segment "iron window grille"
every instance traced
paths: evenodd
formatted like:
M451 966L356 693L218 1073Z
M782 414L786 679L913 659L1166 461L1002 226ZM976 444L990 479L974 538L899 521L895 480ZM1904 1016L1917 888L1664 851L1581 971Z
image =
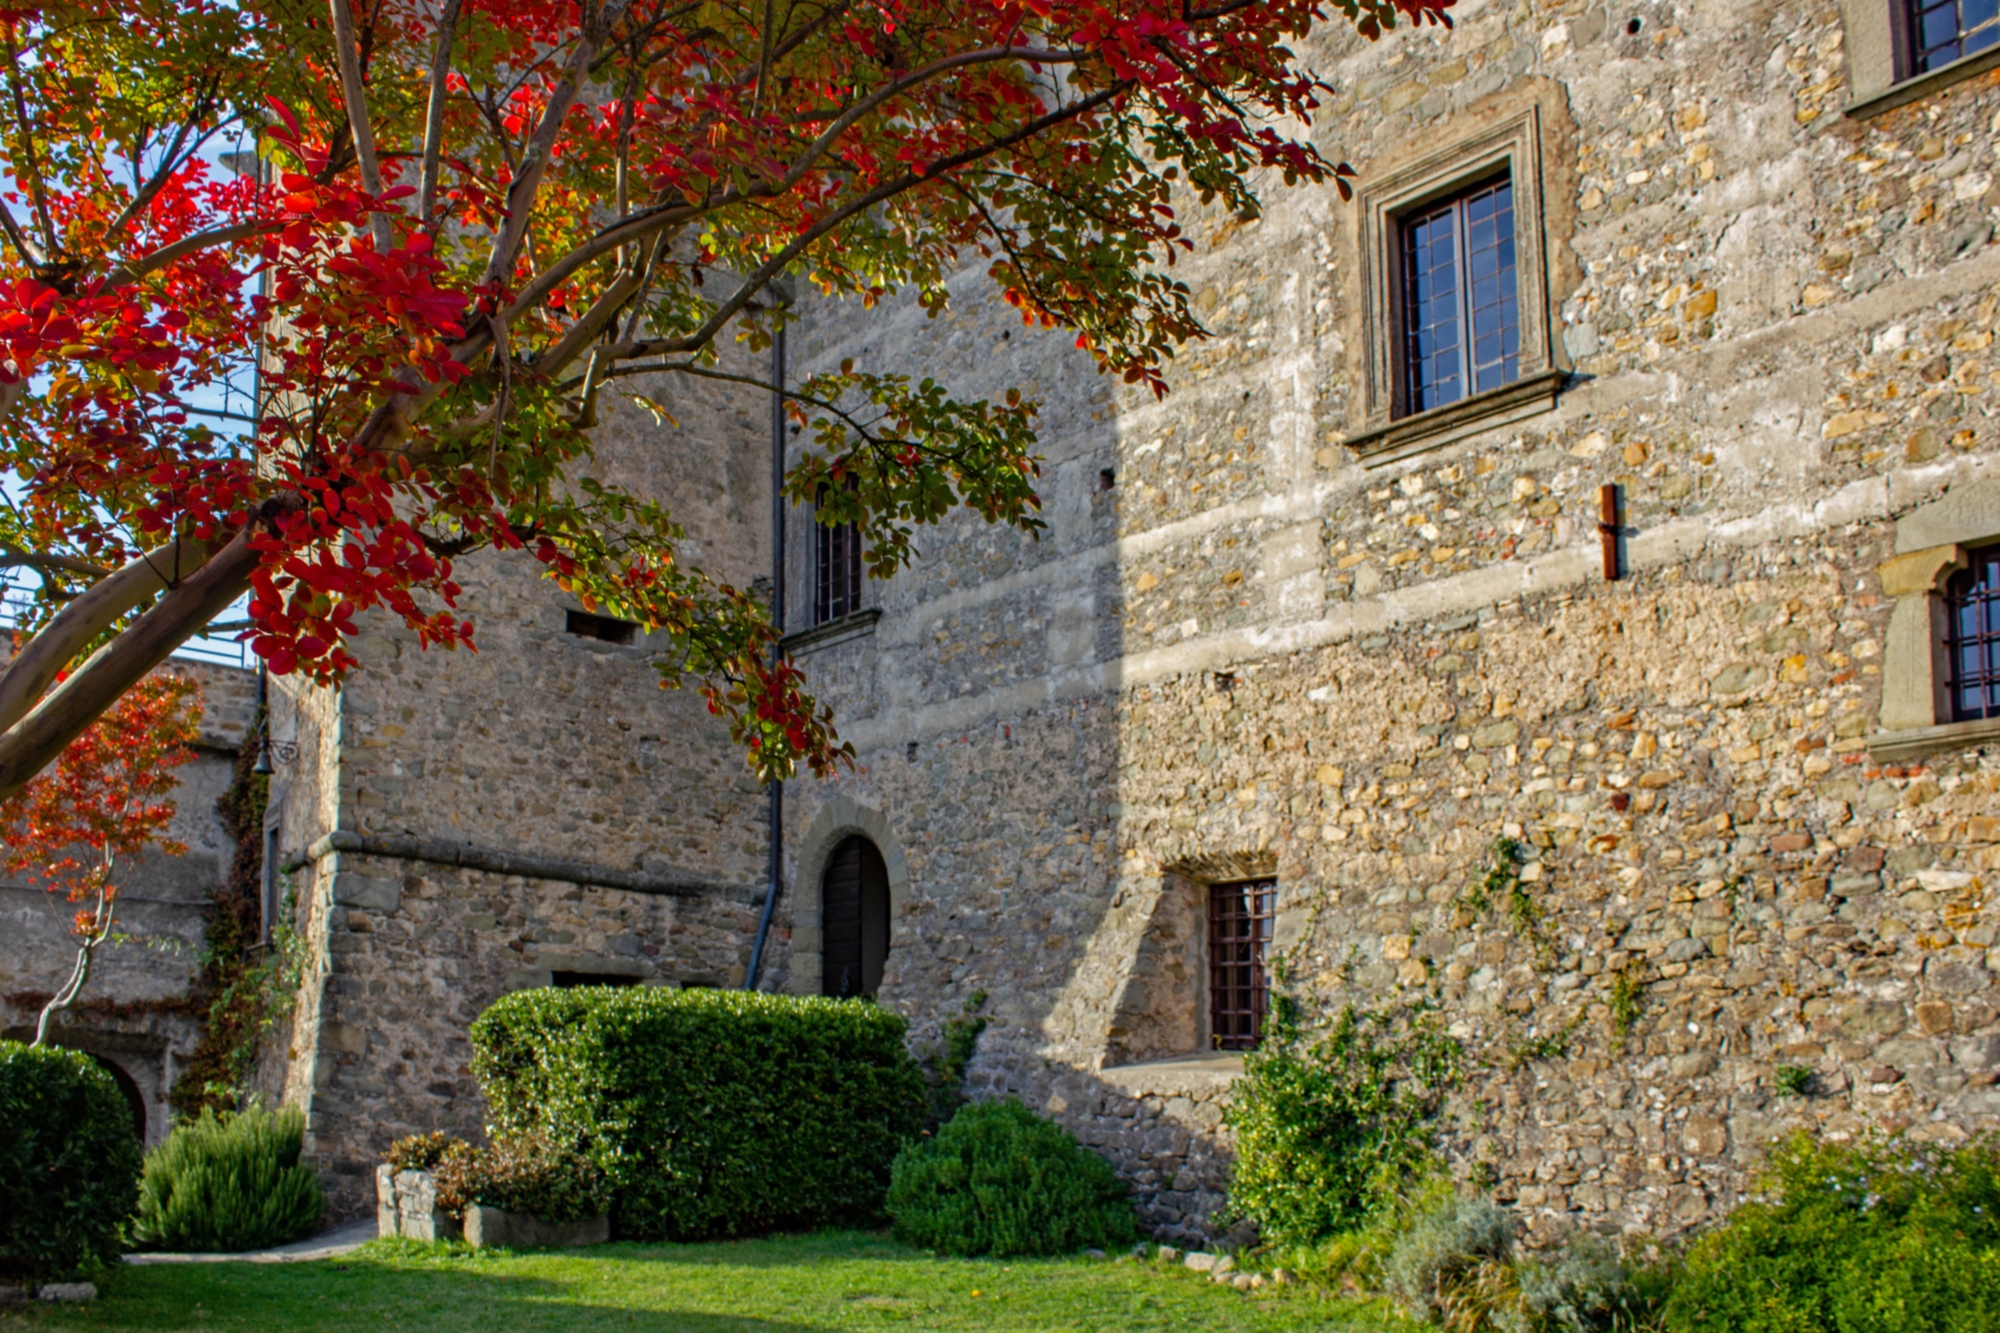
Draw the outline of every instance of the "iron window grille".
M2000 0L1911 0L1907 10L1913 75L1935 70L2000 43Z
M816 524L814 624L824 624L860 610L863 581L860 538L857 523Z
M2000 718L2000 545L1971 551L1968 568L1953 576L1946 588L1948 680L1952 721Z
M1222 1050L1249 1050L1261 1041L1269 1006L1269 989L1266 964L1274 917L1275 880L1265 880L1213 885L1210 890L1208 932L1210 1034L1212 1047Z
M1520 328L1512 183L1506 176L1491 179L1441 203L1422 208L1402 219L1404 383L1406 411L1415 414L1514 382L1520 374Z

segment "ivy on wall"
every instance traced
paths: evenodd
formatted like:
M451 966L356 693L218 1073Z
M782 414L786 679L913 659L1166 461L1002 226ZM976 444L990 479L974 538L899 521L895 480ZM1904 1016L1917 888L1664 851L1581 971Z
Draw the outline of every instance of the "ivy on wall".
M238 756L232 780L216 807L236 848L228 878L214 893L206 924L202 965L188 998L204 1017L199 1038L169 1098L178 1115L192 1119L205 1110L234 1111L242 1099L263 1032L288 1008L301 961L299 942L284 919L275 925L269 947L260 944L264 830L270 778L253 770L264 743L265 714L259 710Z

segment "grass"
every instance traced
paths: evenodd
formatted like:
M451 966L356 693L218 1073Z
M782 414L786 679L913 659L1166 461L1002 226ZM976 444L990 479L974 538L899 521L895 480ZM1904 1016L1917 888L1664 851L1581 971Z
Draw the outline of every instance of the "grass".
M675 1333L807 1333L893 1329L990 1333L1205 1330L1221 1333L1285 1333L1318 1330L1382 1333L1401 1325L1392 1318L1299 1286L1240 1293L1176 1267L1133 1261L1052 1260L1004 1261L940 1259L866 1232L825 1234L699 1245L618 1244L577 1251L512 1253L379 1240L342 1259L304 1263L126 1266L92 1307L44 1307L0 1318L0 1329L303 1330L409 1329L435 1333L514 1333L518 1330L671 1330Z

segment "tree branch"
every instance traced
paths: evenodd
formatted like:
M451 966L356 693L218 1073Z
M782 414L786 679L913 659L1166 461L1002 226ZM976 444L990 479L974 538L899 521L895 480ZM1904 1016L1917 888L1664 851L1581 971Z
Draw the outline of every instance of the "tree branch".
M252 526L246 526L194 573L175 586L129 628L117 635L0 736L0 801L22 788L121 696L248 590L260 557L251 544ZM0 682L0 689L11 684L21 665L19 659ZM58 618L58 622L78 605L74 602ZM43 636L39 634L26 651L31 651Z
M0 677L0 736L8 732L32 709L61 673L89 643L154 593L174 587L183 575L198 568L209 554L206 545L190 538L177 538L134 559L69 602L41 631L25 644Z
M501 283L511 274L554 143L589 70L604 36L619 21L631 0L610 0L599 13L596 25L587 25L560 82L552 93L535 132L523 156L521 166L509 188L506 203L506 222L498 235L481 285Z
M418 213L422 225L428 226L432 219L440 171L449 67L462 0L445 0L445 5L438 27L430 75L430 86L422 154L422 168Z
M349 0L330 0L330 4L346 115L356 152L364 189L378 198L384 190L362 75L359 44ZM386 254L393 246L393 237L388 217L380 212L371 214L371 224L378 252Z

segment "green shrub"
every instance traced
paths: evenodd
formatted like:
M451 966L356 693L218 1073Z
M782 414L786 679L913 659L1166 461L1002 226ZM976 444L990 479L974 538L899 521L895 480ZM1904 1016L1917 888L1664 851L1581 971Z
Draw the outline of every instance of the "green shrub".
M1125 1189L1108 1162L1077 1143L1066 1130L1012 1099L971 1103L961 1109L932 1139L907 1146L895 1159L886 1203L897 1237L909 1244L953 1255L1051 1255L1131 1244L1137 1230Z
M300 1162L305 1117L296 1107L276 1111L249 1110L221 1117L205 1109L198 1120L182 1123L145 1160L135 1232L141 1247L152 1249L234 1252L288 1243L313 1233L324 1212L324 1195L311 1165Z
M433 1160L439 1208L451 1215L462 1217L467 1206L476 1203L559 1222L579 1221L606 1212L610 1201L610 1187L599 1167L575 1152L561 1150L537 1135L503 1137L485 1149L452 1139Z
M1954 1149L1908 1144L1827 1145L1800 1135L1774 1152L1764 1185L1768 1200L1747 1204L1689 1247L1683 1274L1666 1305L1666 1327L1674 1333L1963 1333L2000 1328L2000 1140L1985 1138Z
M491 1105L498 1136L533 1135L594 1162L610 1184L615 1224L623 1235L678 1240L878 1222L891 1160L922 1124L925 1084L904 1046L904 1020L869 1003L715 990L581 988L516 992L497 1001L473 1023L474 1068Z
M46 1281L90 1272L119 1258L123 1228L137 1195L141 1160L131 1110L109 1074L83 1053L0 1040L0 1277Z
M1381 1267L1382 1287L1413 1316L1449 1329L1488 1327L1497 1315L1514 1313L1520 1303L1512 1264L1515 1223L1508 1211L1488 1200L1446 1195L1415 1216L1397 1239Z
M1656 1327L1656 1315L1665 1298L1673 1273L1668 1266L1628 1262L1610 1242L1589 1232L1579 1232L1554 1251L1517 1261L1516 1280L1526 1327L1558 1333L1622 1333L1626 1330Z
M440 1131L430 1133L413 1135L394 1141L384 1159L397 1172L408 1170L429 1171L436 1167L449 1149L462 1142Z
M1256 1221L1264 1241L1283 1246L1304 1246L1359 1227L1386 1205L1431 1158L1434 1122L1463 1063L1460 1045L1443 1031L1435 1013L1345 1010L1330 1029L1311 1041L1299 1031L1282 1003L1263 1048L1248 1055L1225 1119L1235 1134L1237 1158L1229 1194L1229 1215Z

